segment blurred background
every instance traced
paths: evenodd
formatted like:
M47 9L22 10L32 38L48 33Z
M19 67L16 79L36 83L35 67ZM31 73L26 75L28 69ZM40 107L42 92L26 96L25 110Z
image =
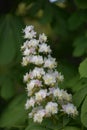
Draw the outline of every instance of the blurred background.
M64 130L87 130L87 1L85 0L28 0L0 0L0 128L3 130L57 130L65 128ZM49 43L53 52L52 55L57 58L58 64L58 70L63 74L65 78L64 83L60 84L60 88L67 89L67 91L73 94L73 100L74 104L78 107L79 115L75 120L69 119L68 121L64 120L66 124L60 125L55 129L54 129L49 125L45 123L43 127L33 124L33 122L29 121L26 111L24 109L24 105L26 101L26 94L25 85L23 82L23 76L26 72L26 69L21 66L22 55L20 49L20 48L24 41L23 36L22 29L24 29L26 25L35 25L35 30L39 33L45 33L48 37L48 45Z

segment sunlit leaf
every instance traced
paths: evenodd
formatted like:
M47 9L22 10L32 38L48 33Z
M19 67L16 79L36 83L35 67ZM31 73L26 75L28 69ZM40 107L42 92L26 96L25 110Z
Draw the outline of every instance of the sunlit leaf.
M87 58L82 62L80 63L79 70L80 76L83 77L87 78Z
M85 101L83 103L81 110L81 120L84 126L87 127L87 97L86 95Z

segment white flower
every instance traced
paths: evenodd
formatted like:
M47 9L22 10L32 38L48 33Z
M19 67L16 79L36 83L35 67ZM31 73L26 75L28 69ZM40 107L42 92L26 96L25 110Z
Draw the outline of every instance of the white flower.
M55 89L54 89L53 93L54 97L56 97L60 100L68 101L68 102L72 101L72 95L67 93L67 92L62 89L57 88Z
M36 101L42 101L47 95L47 89L41 89L39 92L35 93L35 97Z
M29 115L29 118L33 118L33 113L31 112L27 115Z
M34 26L25 26L27 27L23 30L24 34L24 38L27 39L24 43L21 48L23 56L22 63L23 66L26 66L31 63L31 68L33 68L29 71L30 72L25 74L23 79L27 86L26 88L27 92L27 96L28 95L30 99L27 99L27 101L25 105L25 108L30 110L29 113L29 118L33 118L34 122L36 122L41 123L43 120L43 118L50 117L50 116L58 113L58 111L60 111L69 115L74 116L78 114L76 107L71 103L69 102L72 102L72 95L67 93L68 92L64 90L59 88L58 87L60 81L62 82L64 78L62 74L61 76L61 73L57 71L56 66L57 68L57 63L55 58L54 58L50 55L51 51L50 46L46 44L47 38L47 37L44 33L39 35L39 36L38 40L36 37L36 33L34 30ZM59 108L58 106L59 103ZM30 108L32 109L29 109Z
M45 115L45 110L43 109L39 110L38 109L37 113L34 114L34 122L36 122L41 123L43 119L43 118Z
M28 46L29 41L27 40L26 40L21 47L21 50L25 50Z
M35 48L29 48L31 49L26 48L23 53L24 56L29 56L31 54L36 54Z
M36 33L33 29L35 28L32 26L26 26L26 28L22 31L25 33L24 38L32 39L32 38L36 37Z
M51 88L49 88L49 91L47 95L48 95L48 96L52 94L52 96L55 89L54 87Z
M24 76L24 82L28 82L29 78L29 74L27 72Z
M32 72L33 78L37 78L35 77L40 78L41 78L41 76L45 74L45 72L43 68L41 68L35 67L33 71Z
M31 107L34 107L35 102L34 98L30 97L32 98L28 99L25 105L25 108L28 109Z
M24 56L28 56L30 54L30 50L27 48L26 48L23 53Z
M51 51L50 46L47 46L47 44L43 43L39 45L39 52L41 52L50 53Z
M29 49L31 47L35 47L36 49L39 43L39 40L33 39L31 39L28 44Z
M32 31L34 28L34 26L30 25L32 26L26 26L24 30L23 28L23 32L26 33Z
M27 82L27 88L26 88L28 91L29 92L34 88L35 84L35 80L31 80L28 84Z
M57 63L56 64L55 58L53 58L50 56L47 56L49 57L44 59L45 64L44 62L44 67L49 68L51 69L56 67Z
M22 61L22 65L25 66L27 66L29 62L29 57L23 57Z
M48 102L45 108L46 112L46 114L50 115L48 114L54 114L58 113L58 104L54 102Z
M43 33L44 34L40 34L39 36L39 40L42 44L42 42L46 42L47 40L47 36Z
M28 82L27 85L27 90L30 91L36 86L37 87L38 87L42 86L42 82L41 81L36 79L37 80L30 80L29 84Z
M78 114L78 112L76 108L73 104L69 103L65 105L62 105L62 111L63 111L69 115L73 115L74 116Z
M57 89L54 89L53 93L54 97L58 97L59 100L62 100L63 99L63 95L62 90L63 92L62 88L61 91L58 87Z
M55 70L53 73L53 74L57 79L58 77L58 71Z
M46 85L54 85L56 82L56 78L53 73L46 73L43 77L43 79Z
M33 56L31 55L23 57L22 61L22 65L25 66L26 66L30 63L32 63Z
M63 99L69 102L72 101L72 95L67 93L66 91L62 91Z
M65 76L61 75L61 73L58 73L58 79L61 83L64 79L64 77Z
M44 60L43 62L43 57L38 55L39 56L32 56L31 62L34 64L39 65L43 64Z

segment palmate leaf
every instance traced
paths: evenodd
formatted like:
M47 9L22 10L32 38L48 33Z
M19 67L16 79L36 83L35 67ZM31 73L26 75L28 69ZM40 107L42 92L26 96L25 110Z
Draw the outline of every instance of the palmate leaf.
M7 106L0 117L0 127L6 127L8 128L13 127L17 127L15 128L19 127L23 127L25 120L27 116L26 117L26 113L24 109L24 106L26 98L24 97L27 97L23 94L21 95L16 97L11 101L12 102L8 104L8 108Z

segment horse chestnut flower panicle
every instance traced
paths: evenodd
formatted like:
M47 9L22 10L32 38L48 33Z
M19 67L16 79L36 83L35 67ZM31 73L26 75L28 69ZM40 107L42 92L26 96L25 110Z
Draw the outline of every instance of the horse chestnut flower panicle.
M24 79L23 79L26 84L26 88L28 96L28 98L25 105L25 108L30 110L29 114L29 118L33 118L34 122L42 123L40 122L42 122L44 118L50 117L60 112L60 113L64 113L71 116L75 116L79 113L78 112L76 108L72 103L72 95L67 93L68 92L64 90L59 88L58 86L59 82L62 82L64 78L63 74L62 76L60 71L59 73L56 68L57 68L57 64L56 59L51 56L51 53L52 51L49 45L47 45L47 37L44 33L40 34L38 38L37 38L36 34L37 34L34 30L34 26L30 25L32 26L26 26L24 30L23 29L25 42L21 47L21 50L23 55L22 64L24 66L26 66L30 64L32 65L32 70L30 70L24 75Z

